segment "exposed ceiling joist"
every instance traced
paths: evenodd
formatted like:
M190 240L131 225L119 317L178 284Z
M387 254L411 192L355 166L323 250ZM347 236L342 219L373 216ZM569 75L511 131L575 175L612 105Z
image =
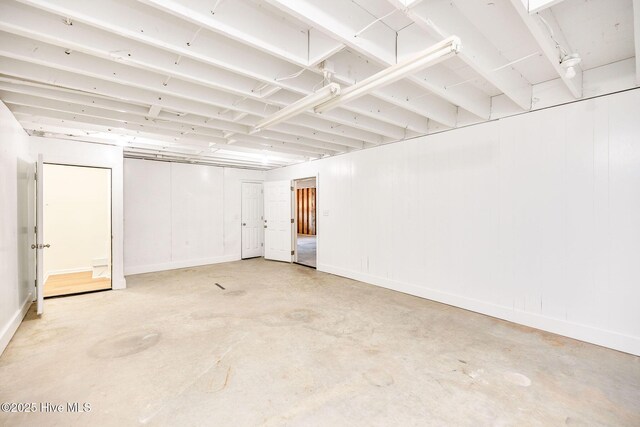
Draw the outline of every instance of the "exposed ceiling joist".
M209 149L205 147L173 143L165 141L159 141L155 136L153 140L144 137L129 135L125 133L105 135L106 129L99 126L95 128L81 124L68 123L51 119L44 122L33 122L29 117L18 114L20 122L27 131L36 136L48 136L66 139L80 140L105 144L122 146L126 149L139 149L165 151L176 153L180 152L190 156L200 156L206 158L225 159L227 164L234 165L262 165L264 156L269 156L272 165L282 165L289 164L293 159L304 160L303 156L296 156L278 153L276 157L271 153L266 153L262 150L237 146L233 150ZM48 133L52 135L42 135Z
M276 18L251 2L235 1L222 1L213 12L211 2L196 0L140 0L141 2L182 19L189 21L200 27L208 29L284 59L306 66L310 55L308 49L311 41L308 37L321 38L325 43L330 43L326 36L318 32L303 32L300 28L290 23Z
M48 68L43 65L36 65L17 60L7 58L0 61L0 72L12 76L25 78L43 83L54 82L58 85L87 93L96 93L105 96L145 105L157 104L168 110L195 114L206 117L233 122L232 117L224 113L222 108L176 96L166 95L160 96L153 90L132 87L113 82L73 73L67 71ZM320 122L314 118L301 116L289 122L293 125L297 125L295 135L310 136L312 139L315 134L330 135L331 140L326 142L345 143L345 145L362 144L362 140L343 135L353 134L348 127L337 129L331 122L325 121ZM381 139L378 135L355 131L356 136L370 136L370 142L375 143ZM255 122L265 114L258 116L252 116L251 121Z
M91 56L80 52L70 51L63 48L7 33L0 33L0 54L6 57L34 63L57 69L74 72L80 72L86 76L151 91L157 94L157 101L161 101L163 95L179 97L233 111L245 112L251 114L269 114L278 110L275 106L263 104L253 99L247 99L182 80L172 79L166 83L166 76L141 70L119 63ZM163 105L159 102L150 104Z
M172 9L170 13L195 23L213 31L220 32L222 31L219 20L213 19L198 12L199 8L193 1L189 1L188 3L178 8ZM438 121L449 126L455 126L455 109L452 105L448 105L441 100L434 100L428 108L421 108L414 106L409 110ZM315 55L311 62L315 64L325 59L331 54L338 52L342 49L343 43L327 42L317 37L328 45L320 49L320 53ZM254 37L249 34L242 33L235 28L233 38L238 41L243 42L253 47L257 47L254 42ZM145 2L166 11L176 2L169 0L145 0ZM277 56L279 50L271 46L261 44L259 47L262 52ZM411 107L410 102L397 103L395 99L388 99L384 99L404 109L408 103ZM343 108L363 114L367 114L367 110L349 108L346 104ZM315 29L309 32L310 36L323 33ZM380 113L373 116L384 121L384 113ZM342 2L341 7L353 7L353 6ZM334 111L327 117L332 117L337 113ZM395 39L395 33L391 33L394 35L388 34ZM303 66L307 66L304 64L297 64ZM323 35L324 39L328 36ZM376 96L377 92L372 94ZM311 39L309 43L313 43Z
M204 117L200 118L189 115L181 116L174 116L168 113L159 116L151 120L142 112L123 103L112 102L105 105L101 104L98 98L93 100L89 97L76 96L65 96L54 91L39 90L33 91L28 86L10 85L0 82L0 98L7 103L30 106L40 106L45 108L98 117L149 125L153 124L157 126L184 132L206 135L223 139L225 133L214 119L212 122ZM349 151L352 147L274 131L265 131L260 135L266 142L271 142L275 140L323 149L322 153L331 150L332 154ZM231 132L245 135L249 133L249 127L244 127L240 130ZM356 144L356 149L364 146Z
M6 92L29 95L47 99L67 102L83 106L98 107L109 110L137 115L143 117L148 117L149 108L144 105L101 97L96 95L62 89L55 86L50 86L0 77L0 90ZM249 126L208 117L204 117L186 113L165 110L159 112L157 119L194 126L201 126L224 131L244 133L248 133Z
M309 29L309 56L307 66L312 67L318 66L323 61L324 61L340 51L344 48L343 44L326 36L322 33L314 28Z
M528 13L533 14L539 12L565 0L521 0L528 2Z
M214 143L219 147L225 147L229 142L220 136L213 135L214 132L208 132L202 129L192 131L190 130L177 129L169 123L155 123L142 120L128 120L133 117L127 117L128 121L122 120L123 116L108 117L106 112L96 112L91 110L81 113L65 111L70 107L52 105L53 108L42 108L37 106L8 103L13 114L28 114L36 117L51 118L89 124L95 124L110 128L115 132L123 129L135 132L142 132L172 138L174 142L178 143L186 140L190 142L201 141L203 146L209 146ZM291 143L277 140L267 141L246 135L236 135L235 141L246 141L261 145L265 148L277 144L282 147L288 147L306 156L315 157L337 154L336 151L316 148L298 143Z
M100 119L107 119L127 124L144 126L147 130L156 129L179 132L182 137L201 137L216 143L224 145L228 142L222 139L221 131L205 128L180 125L174 122L164 121L150 121L129 114L112 111L94 107L79 106L74 104L28 96L17 96L0 92L5 103L16 109L16 106L26 107L28 112L43 117L52 117L58 112L73 114L76 118L85 116ZM251 141L269 146L275 143L283 143L299 149L321 155L333 155L347 151L344 147L327 143L317 142L295 137L282 138L276 133L268 133L273 137L263 138L251 137ZM244 140L250 136L240 134L235 136L235 140ZM32 110L38 108L37 112ZM53 111L44 111L44 109Z
M375 96L371 95L368 96L360 102L351 102L348 106L348 110L358 114L362 117L374 119L386 124L396 126L399 124L404 128L408 130L411 136L415 136L425 133L426 125L428 119L419 108L413 108L413 102L407 102L390 89L386 91L384 90L375 91ZM289 105L301 99L296 96L291 96L292 92L285 93L281 91L271 99L276 100L284 105ZM350 85L354 82L336 75L333 75L333 81L342 84L346 83ZM420 92L419 88L413 87L411 96L426 95ZM425 97L422 102L429 102L433 96L429 97ZM332 117L332 113L341 110L340 108L329 113L328 117ZM398 104L404 103L404 108L400 108ZM388 92L393 93L396 97L390 96ZM397 133L393 135L397 137Z
M50 135L126 145L129 156L152 157L164 150L164 159L199 160L262 169L370 147L488 119L504 109L513 112L531 109L533 86L549 81L546 92L536 89L536 106L547 105L582 96L582 70L573 66L581 60L572 47L582 55L582 63L588 70L636 55L635 78L640 85L640 0L589 0L589 6L557 0L505 0L486 2L459 0L104 0L95 3L79 0L8 0L0 2L0 96L25 125ZM307 110L256 134L249 133L258 122L335 81L346 90L450 35L462 38L463 52L446 62L417 71L384 87L372 88L360 98L344 100L320 115ZM610 87L611 72L588 72L584 91L591 96ZM633 71L626 67L618 80L629 86ZM630 29L635 27L635 47L631 46ZM279 160L264 164L265 156L274 157ZM597 18L597 28L584 27Z
M481 118L489 119L491 111L491 100L489 95L472 85L457 85L463 78L444 64L425 69L416 73L412 81L401 82L387 89L394 92L398 89L398 85L408 84L425 88L431 93L460 107ZM398 32L398 59L401 60L428 45L435 43L437 39L432 37L417 24L412 24ZM414 98L423 96L414 90L413 94ZM465 48L463 40L463 52Z
M141 143L146 146L150 145L158 148L167 147L181 148L190 147L203 152L221 150L232 152L236 151L250 153L255 156L274 155L284 157L288 156L297 161L319 158L317 154L280 146L277 153L271 152L269 148L253 142L238 141L231 145L224 145L209 147L208 142L190 137L181 139L178 144L172 137L153 132L138 131L108 126L103 123L88 123L84 121L69 119L36 117L28 113L14 111L15 116L27 129L42 130L52 129L73 135L83 136L82 134L101 138L108 141L107 135L121 136L122 145L126 143L135 146L139 138L147 143ZM148 143L154 141L153 145Z
M324 112L343 104L358 99L379 88L385 87L412 75L417 71L439 63L451 58L457 54L462 46L460 40L457 36L452 36L425 49L412 56L386 68L342 90L337 97L328 100L315 108L315 112Z
M72 26L66 26L55 20L56 25L21 25L22 35L40 27L55 28L55 38L67 45L75 45L80 51L103 57L111 52L116 52L110 59L118 58L121 63L150 70L161 74L164 83L180 86L180 81L166 81L166 75L193 83L201 84L254 100L267 98L262 91L254 91L258 84L241 76L257 79L261 82L293 89L299 94L308 94L321 79L319 75L307 72L295 79L278 81L276 79L301 70L295 66L275 58L261 51L245 47L234 41L208 31L201 31L193 43L184 42L198 29L185 30L185 25L177 25L175 18L167 19L159 11L157 16L143 13L134 7L130 10L123 8L121 3L107 0L100 2L100 8L84 3L72 4L68 1L53 2L49 0L25 0L29 4L63 16L70 16L80 21ZM341 109L332 112L327 118L347 126L395 139L402 133L405 123L384 123L357 116ZM20 12L31 20L36 16L40 21L47 21L47 17L39 16L28 8ZM113 36L97 33L82 22L112 32ZM7 30L16 31L17 24L6 23ZM126 42L121 36L143 42L138 44ZM48 35L50 43L55 43L48 31L34 33ZM148 44L159 47L151 52ZM207 67L207 63L223 69ZM130 19L122 20L123 13ZM82 43L86 39L91 40L88 44Z
M396 63L396 32L383 25L372 26L365 31L360 31L372 23L372 16L353 3L330 0L323 3L321 8L307 0L266 0L272 5L335 38L351 48L372 59L379 65L378 71L382 68ZM401 101L396 98L382 95L384 100L414 112L419 112L424 116L451 127L455 126L457 121L457 108L445 98L432 97L428 105L414 103L412 99ZM423 81L413 79L423 90L427 89ZM347 8L338 16L330 11ZM379 92L374 90L373 95L378 96Z
M501 54L473 24L462 15L451 1L439 0L427 1L407 10L406 14L421 28L437 41L453 35L461 38L463 45L459 58L483 78L497 88L522 109L527 110L531 108L532 89L531 85L521 74L511 67L500 68L509 62ZM398 7L402 5L396 0L389 0ZM486 119L489 116L485 113L482 117Z
M560 64L561 55L556 44L560 44L565 49L570 51L570 47L560 28L552 14L546 13L550 11L542 11L538 14L530 15L526 7L521 0L509 0L546 57L571 93L576 98L582 98L582 70L578 65L576 68L576 74L574 78L567 77L566 71ZM545 19L544 23L540 18ZM554 33L552 37L551 31Z
M364 53L381 64L395 64L395 31L382 24L372 27L368 26L376 19L353 2L344 2L340 0L328 0L318 3L308 0L266 0L269 4L336 39L349 47ZM367 31L361 32L365 27L369 27ZM333 11L341 10L339 14Z
M273 88L267 85L260 91L255 90L260 82L252 78L242 76L230 71L215 67L185 58L179 60L174 53L122 38L94 28L81 22L76 22L71 26L62 24L58 16L21 4L10 2L0 3L0 30L65 48L71 53L79 52L161 74L165 78L176 78L205 86L239 96L246 96L258 100L263 98L266 90Z

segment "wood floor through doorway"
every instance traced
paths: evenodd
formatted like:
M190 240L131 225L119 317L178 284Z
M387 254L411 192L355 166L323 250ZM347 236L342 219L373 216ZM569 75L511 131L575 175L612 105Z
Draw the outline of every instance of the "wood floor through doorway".
M66 295L109 289L111 288L111 278L92 278L92 271L85 272L70 273L64 274L50 275L46 281L45 286L44 296L48 297Z

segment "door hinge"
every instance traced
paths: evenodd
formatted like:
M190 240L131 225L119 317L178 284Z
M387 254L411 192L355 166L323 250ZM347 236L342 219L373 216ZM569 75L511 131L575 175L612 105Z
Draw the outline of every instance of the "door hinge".
M293 249L291 252L291 255L294 255L295 253L295 252Z
M34 226L34 233L38 234L37 233L37 226Z
M293 190L294 192L294 187L293 186L290 187L292 192Z
M38 181L37 180L37 173L34 173L34 180Z
M37 280L38 279L34 280L34 286L37 287L38 285Z
M292 225L294 223L294 219L292 217L291 221Z

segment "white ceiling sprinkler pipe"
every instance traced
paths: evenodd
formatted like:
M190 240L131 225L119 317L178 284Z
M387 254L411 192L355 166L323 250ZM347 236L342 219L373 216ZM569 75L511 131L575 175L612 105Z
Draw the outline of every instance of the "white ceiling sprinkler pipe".
M256 124L250 134L258 132L266 128L285 121L297 115L314 108L319 105L328 101L335 97L340 95L340 85L336 83L331 83L326 86L311 94L287 106L267 117L266 117Z
M450 36L442 41L401 62L391 66L343 90L340 95L316 107L314 112L322 113L354 100L371 92L377 89L395 82L415 73L420 70L436 64L447 59L460 51L461 47L461 40L456 36Z

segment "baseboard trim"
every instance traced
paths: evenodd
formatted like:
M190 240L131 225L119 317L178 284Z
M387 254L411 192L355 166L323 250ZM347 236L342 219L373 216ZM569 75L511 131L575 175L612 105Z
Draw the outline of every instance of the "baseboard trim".
M64 274L69 274L83 272L88 272L92 271L92 267L76 267L78 268L63 269L50 271L46 272L47 277L48 276Z
M131 266L125 267L125 276L139 274L171 270L176 269L194 267L240 260L240 255L226 255L222 256L192 260L174 261L158 264L153 264L138 266Z
M84 272L88 272L92 271L92 268L82 267L77 267L79 268L64 269L45 272L44 278L44 282L45 284L48 280L50 276L52 276L64 274L70 274Z
M34 293L30 292L20 308L14 315L10 321L4 326L0 335L0 354L1 356L12 338L20 325L22 321L29 309L33 301L33 294Z
M575 339L640 356L640 338L569 321L515 309L428 288L372 275L319 263L317 270L360 281L377 286L405 293L479 313Z

